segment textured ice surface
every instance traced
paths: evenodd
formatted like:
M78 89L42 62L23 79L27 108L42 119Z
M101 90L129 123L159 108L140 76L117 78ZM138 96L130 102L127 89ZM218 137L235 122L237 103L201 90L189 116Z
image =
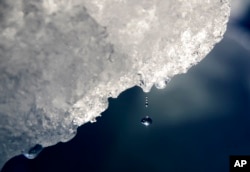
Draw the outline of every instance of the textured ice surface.
M7 159L38 144L44 147L55 144L60 141L67 141L73 137L78 126L90 121L94 122L96 117L107 108L107 97L116 97L125 89L138 85L148 92L154 83L158 88L162 88L170 78L177 74L186 72L191 66L197 63L211 50L215 43L221 40L226 28L229 14L229 5L228 0L215 0L211 1L193 0L184 1L180 0L45 0L41 1L29 0L1 0L0 5L0 129L0 168Z

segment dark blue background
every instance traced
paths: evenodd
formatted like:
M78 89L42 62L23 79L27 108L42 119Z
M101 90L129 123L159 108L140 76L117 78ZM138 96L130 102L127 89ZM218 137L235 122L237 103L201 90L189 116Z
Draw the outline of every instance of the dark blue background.
M82 172L126 172L130 171L159 172L181 172L185 171L200 172L229 172L229 155L250 155L250 68L250 50L244 49L250 45L242 45L230 37L231 32L227 31L225 37L202 62L190 69L188 73L174 77L164 90L152 89L151 93L145 93L138 87L131 88L123 93L116 99L109 99L109 107L93 125L89 123L78 128L77 137L66 143L61 143L44 149L36 159L30 161L21 155L14 158L7 162L1 172L53 172L58 171L67 172L71 171ZM250 9L243 18L229 22L229 28L236 28L250 35ZM140 120L148 114L153 120L153 124L148 127L141 125ZM148 96L149 108L144 108L145 96Z

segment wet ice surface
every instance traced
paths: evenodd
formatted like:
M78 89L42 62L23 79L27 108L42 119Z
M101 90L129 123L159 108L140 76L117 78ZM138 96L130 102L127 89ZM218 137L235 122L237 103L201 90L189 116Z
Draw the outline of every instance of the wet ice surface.
M94 122L96 117L107 108L107 97L116 97L126 89L138 85L148 92L154 83L159 88L165 88L165 81L177 74L186 72L190 66L199 62L222 37L225 30L229 11L228 1L193 1L177 1L173 0L165 1L138 1L119 1L107 0L104 4L86 0L82 1L42 1L24 0L22 1L4 1L0 2L1 17L0 30L0 111L0 167L9 158L31 148L38 143L46 147L55 144L60 141L65 142L74 137L77 127L89 121Z

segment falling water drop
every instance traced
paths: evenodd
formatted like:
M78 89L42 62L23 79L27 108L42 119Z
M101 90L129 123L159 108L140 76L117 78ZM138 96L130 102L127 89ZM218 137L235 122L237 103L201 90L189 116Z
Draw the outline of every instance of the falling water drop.
M42 145L38 144L37 143L34 147L30 148L28 152L22 154L28 159L33 159L37 157L38 155L43 149Z
M141 119L141 123L145 126L147 126L151 125L153 121L152 120L149 116L146 116Z
M146 95L145 100L145 106L147 109L148 105L148 97Z

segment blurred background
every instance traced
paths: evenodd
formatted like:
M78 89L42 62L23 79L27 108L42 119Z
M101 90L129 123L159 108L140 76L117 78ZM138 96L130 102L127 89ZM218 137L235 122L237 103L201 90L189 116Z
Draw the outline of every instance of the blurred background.
M116 99L109 99L109 107L95 123L89 123L78 128L77 137L66 143L61 143L44 149L37 158L30 160L21 155L13 158L6 163L1 172L53 172L58 171L67 172L71 171L80 172L88 171L95 172L123 172L127 171L162 172L181 172L186 171L201 172L229 172L229 155L250 155L250 0L233 0L231 16L224 39L218 44L203 61L190 69L188 73L176 76L170 81L165 89L159 90L152 88L151 92L145 93L137 86L124 92ZM141 119L148 115L153 121L152 125L147 127L141 124ZM146 96L148 100L148 108L144 107Z

